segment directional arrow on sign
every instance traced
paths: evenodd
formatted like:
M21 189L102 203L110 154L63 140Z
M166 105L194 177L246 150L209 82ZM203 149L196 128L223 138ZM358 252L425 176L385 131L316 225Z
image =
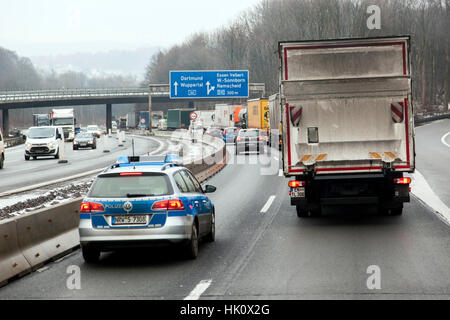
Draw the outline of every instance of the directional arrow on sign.
M207 95L209 95L211 91L215 90L215 87L213 86L210 87L210 83L209 81L206 83L207 87Z
M175 94L176 96L177 94L177 92L178 82L174 82Z

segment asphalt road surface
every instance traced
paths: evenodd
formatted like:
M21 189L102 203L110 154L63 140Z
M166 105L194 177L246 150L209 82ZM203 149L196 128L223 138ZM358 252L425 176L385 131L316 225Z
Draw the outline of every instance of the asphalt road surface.
M281 299L328 298L332 299L417 298L450 298L450 229L425 205L413 197L400 217L378 217L372 208L344 208L327 210L324 217L299 219L289 202L287 179L278 175L277 168L274 175L263 175L270 170L258 163L256 155L239 155L238 160L245 163L229 165L206 183L219 187L211 196L216 208L216 242L201 245L198 260L183 260L176 249L166 248L131 250L124 252L104 253L98 264L85 264L79 250L56 262L50 263L40 270L15 281L0 289L0 299L124 299L183 299L189 297L204 299ZM435 131L437 124L428 125L416 131L418 137L416 149L418 155L431 144L440 149L442 131ZM81 274L81 290L70 290L67 286L71 266L79 266ZM369 289L367 283L375 267L380 273L380 289ZM432 164L438 161L432 153L422 152ZM429 167L430 172L443 169L438 165ZM449 170L435 174L449 176ZM441 193L448 198L449 188ZM419 161L423 167L425 158ZM429 172L423 170L426 179Z

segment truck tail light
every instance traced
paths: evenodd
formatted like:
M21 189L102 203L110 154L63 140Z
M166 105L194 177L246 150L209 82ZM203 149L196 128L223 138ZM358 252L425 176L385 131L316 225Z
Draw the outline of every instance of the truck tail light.
M289 181L289 187L291 188L295 188L302 187L306 186L306 182L304 181Z
M104 206L100 203L86 202L82 202L80 206L80 213L94 213L103 212L105 211Z
M395 178L394 180L394 184L398 184L409 185L411 183L411 179L408 177L404 177L402 178Z
M181 200L177 199L172 199L170 200L166 200L155 202L152 207L152 210L159 211L181 210L185 209L183 204Z

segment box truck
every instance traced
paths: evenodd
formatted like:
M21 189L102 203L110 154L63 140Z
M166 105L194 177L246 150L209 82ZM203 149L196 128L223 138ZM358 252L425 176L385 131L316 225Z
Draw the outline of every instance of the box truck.
M282 133L281 112L280 97L278 93L269 97L269 145L277 150L281 150L282 144Z
M190 118L190 114L196 110L194 109L169 109L167 113L167 129L169 130L184 129L188 129L190 125L191 120Z
M248 100L247 111L247 122L248 128L255 128L259 129L264 130L268 133L269 127L269 100L266 98L261 98L257 99Z
M62 127L64 132L64 136L65 140L69 141L73 141L75 134L75 127L76 121L73 107L68 109L53 109L50 114L51 126Z
M299 217L319 215L323 206L356 204L376 206L381 214L402 215L403 203L410 200L409 178L404 174L414 172L415 166L413 109L411 89L410 37L394 37L315 41L279 42L280 80L280 98L282 122L284 175L293 179L289 183L291 205L295 205Z

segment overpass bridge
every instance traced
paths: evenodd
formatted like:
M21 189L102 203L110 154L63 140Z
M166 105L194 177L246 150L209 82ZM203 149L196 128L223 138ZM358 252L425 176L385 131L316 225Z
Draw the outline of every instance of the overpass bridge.
M106 105L106 125L107 129L111 129L112 114L112 104L148 103L150 112L154 103L168 103L171 101L170 96L170 86L167 84L152 84L147 88L106 88L96 89L92 88L76 89L36 90L22 91L0 91L0 109L2 112L2 129L6 135L9 131L9 109L21 109L43 107L57 107L87 105ZM250 97L260 97L265 95L265 85L260 83L251 83L249 86ZM221 103L231 100L225 98L221 99L215 98L213 99L202 99L200 100ZM194 106L194 101L189 99L177 99L179 103L187 102L190 106Z

